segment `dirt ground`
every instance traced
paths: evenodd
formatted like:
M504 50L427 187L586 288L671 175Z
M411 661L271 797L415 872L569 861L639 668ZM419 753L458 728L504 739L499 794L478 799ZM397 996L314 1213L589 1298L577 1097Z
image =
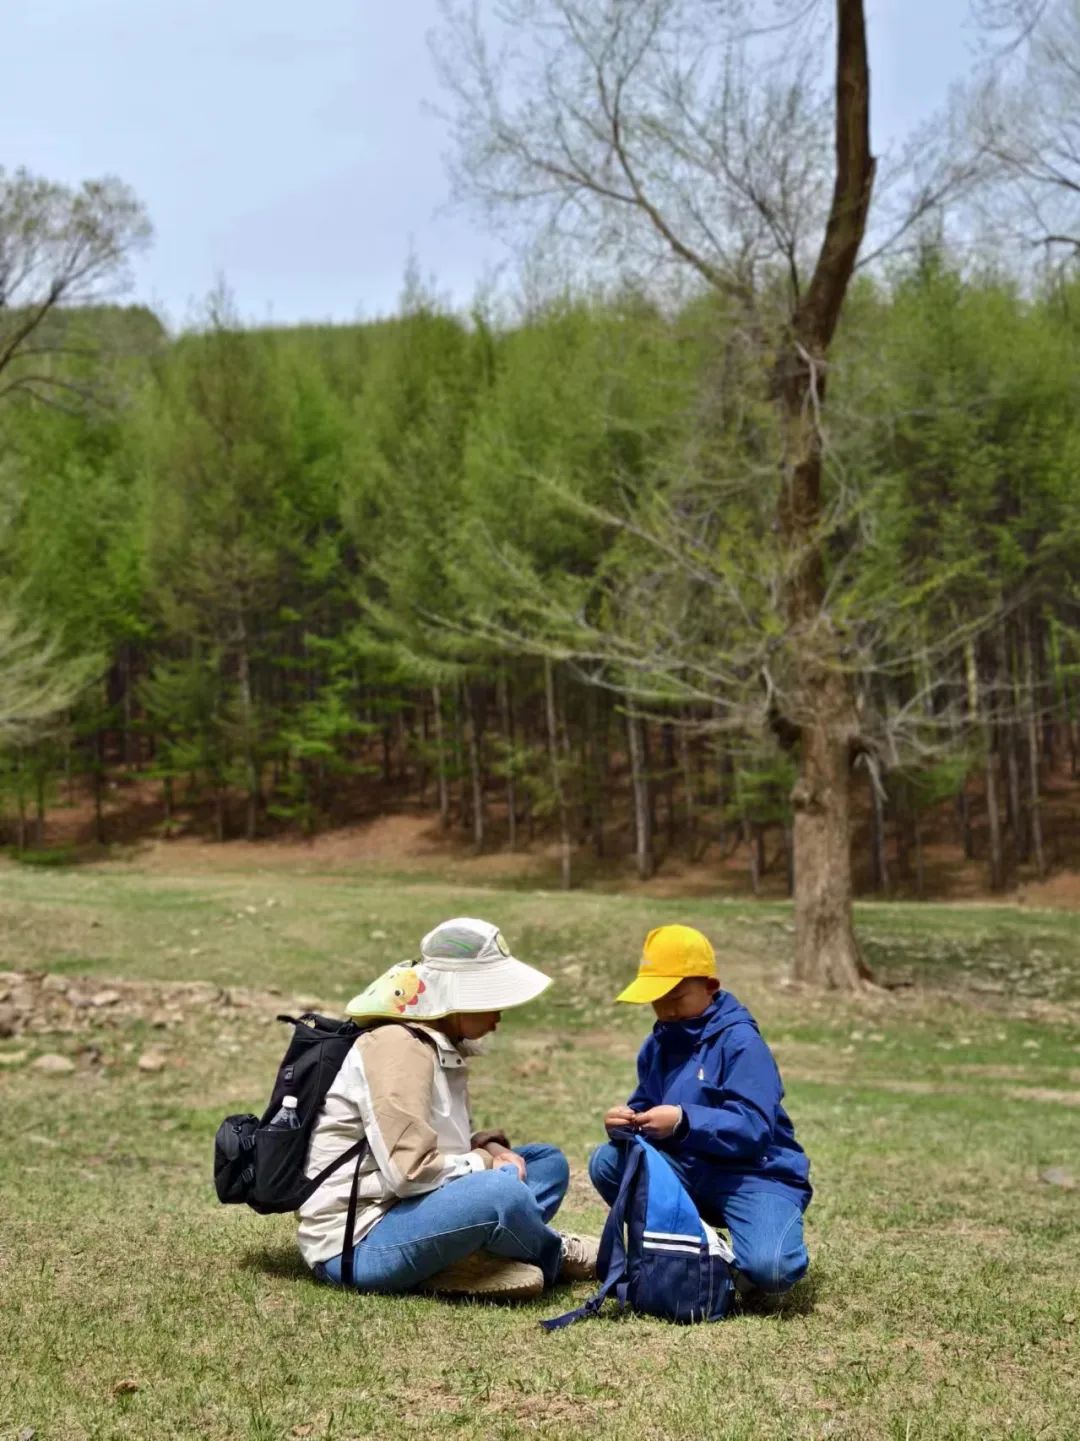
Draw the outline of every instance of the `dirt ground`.
M396 872L427 874L473 886L559 888L559 853L555 839L543 836L510 852L500 829L497 805L492 807L492 842L478 855L459 824L442 833L435 816L395 797L381 813L321 832L308 839L291 832L278 832L251 842L234 837L221 844L208 836L207 817L188 811L179 812L175 834L163 838L160 785L140 776L109 782L104 810L106 850L94 844L94 814L91 796L75 790L47 811L43 840L45 849L71 853L71 860L136 859L141 869L203 873L227 865L229 869L324 871L374 868ZM1043 880L1028 867L1020 868L1010 889L993 897L988 891L985 860L966 860L949 831L949 818L943 814L924 849L925 899L955 902L986 901L1065 909L1080 909L1080 866L1071 853L1072 837L1080 838L1070 796L1059 799L1057 863ZM713 843L693 862L678 847L667 853L658 845L656 874L644 883L636 876L628 838L613 826L611 856L599 862L588 847L580 847L574 858L575 886L661 897L750 896L751 887L747 849L742 844L732 849ZM767 847L771 863L758 888L762 899L783 899L787 893L785 866L776 844ZM869 874L869 838L856 835L854 850L857 894L866 899L882 899ZM888 898L912 898L909 890L898 884Z

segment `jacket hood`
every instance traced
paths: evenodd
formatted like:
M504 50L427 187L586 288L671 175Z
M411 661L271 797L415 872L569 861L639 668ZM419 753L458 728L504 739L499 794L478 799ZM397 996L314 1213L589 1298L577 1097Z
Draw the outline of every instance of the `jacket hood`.
M758 1029L756 1021L744 1005L731 993L721 990L703 1014L688 1020L655 1023L654 1032L657 1036L681 1034L692 1040L709 1041L734 1024L745 1023Z

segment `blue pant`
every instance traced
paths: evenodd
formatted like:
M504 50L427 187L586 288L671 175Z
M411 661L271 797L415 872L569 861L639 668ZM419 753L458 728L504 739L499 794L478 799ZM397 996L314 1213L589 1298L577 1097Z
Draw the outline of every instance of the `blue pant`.
M398 1292L413 1288L438 1272L481 1249L505 1257L534 1264L543 1271L546 1284L554 1283L561 1260L561 1237L547 1225L556 1212L569 1186L569 1166L560 1150L549 1145L530 1145L514 1149L526 1160L527 1176L523 1184L512 1167L503 1167L458 1178L437 1189L396 1203L354 1247L353 1286L364 1291ZM337 1284L342 1284L340 1255L315 1267L316 1275Z
M749 1286L770 1293L780 1293L789 1289L807 1273L809 1261L803 1238L803 1206L779 1191L745 1188L735 1192L717 1191L705 1198L688 1184L687 1188L706 1222L725 1226L729 1230L736 1268ZM589 1172L593 1185L607 1203L612 1204L618 1192L625 1150L609 1143L598 1146L589 1159ZM685 1182L677 1154L664 1154Z

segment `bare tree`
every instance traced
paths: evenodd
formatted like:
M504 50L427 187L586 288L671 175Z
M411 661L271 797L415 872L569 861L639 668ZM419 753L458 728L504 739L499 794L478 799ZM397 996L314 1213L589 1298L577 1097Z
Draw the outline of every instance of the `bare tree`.
M774 557L773 624L749 639L741 662L719 654L716 665L698 664L696 684L723 698L744 685L750 652L767 691L771 718L800 756L794 804L796 977L833 987L855 988L867 977L852 923L849 773L861 746L859 722L841 631L830 610L824 550L828 528L822 476L829 350L865 233L875 169L869 140L869 80L862 0L837 0L832 28L832 95L820 92L814 78L823 33L820 5L776 8L782 27L750 29L748 7L700 0L508 0L498 11L510 37L496 50L479 10L447 4L450 34L441 48L444 76L453 95L458 187L499 215L513 211L550 238L621 269L632 264L654 279L679 271L715 293L743 347L740 359L773 405L772 453L761 461L758 490L772 495L766 542ZM705 560L696 576L694 548L671 540L687 579L680 595L653 596L651 633L668 623L675 655L682 654L677 616L718 586L715 567ZM620 648L602 640L595 653L631 672L643 670L640 635Z
M51 403L82 402L87 390L73 372L72 360L87 354L85 337L72 342L65 320L73 310L102 303L114 297L126 280L129 257L149 241L152 230L142 206L128 187L115 178L87 181L75 189L33 175L22 168L11 173L0 169L0 399L20 392Z
M994 46L990 63L968 102L972 127L988 161L982 203L996 233L1020 245L1027 258L1073 261L1080 257L1080 3L1076 0L983 0L974 8Z

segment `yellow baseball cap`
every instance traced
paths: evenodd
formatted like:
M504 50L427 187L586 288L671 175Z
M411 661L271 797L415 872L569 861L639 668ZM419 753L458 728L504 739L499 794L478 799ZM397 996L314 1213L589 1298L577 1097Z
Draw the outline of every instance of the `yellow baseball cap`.
M651 1003L669 992L685 977L717 977L715 954L710 941L698 930L678 923L653 929L646 938L637 977L616 999L620 1002Z

